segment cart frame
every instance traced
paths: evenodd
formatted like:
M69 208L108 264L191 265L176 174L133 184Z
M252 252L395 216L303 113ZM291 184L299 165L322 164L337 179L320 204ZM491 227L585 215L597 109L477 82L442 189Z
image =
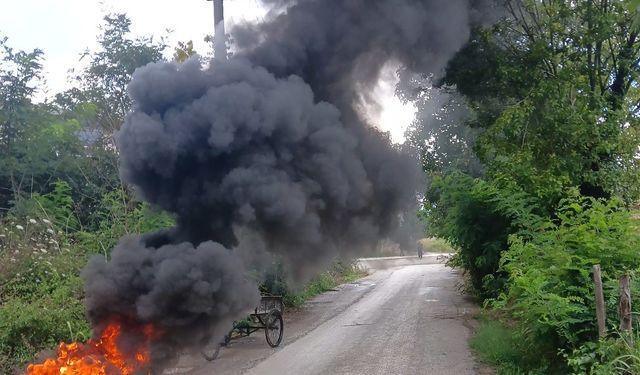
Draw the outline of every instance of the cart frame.
M281 296L262 295L260 303L248 317L241 321L234 321L232 329L224 337L223 341L213 347L206 348L202 350L202 354L208 361L212 361L216 359L222 346L227 346L232 339L248 336L260 330L265 330L265 338L269 346L274 347L279 346L282 340L284 328L283 318L284 304Z

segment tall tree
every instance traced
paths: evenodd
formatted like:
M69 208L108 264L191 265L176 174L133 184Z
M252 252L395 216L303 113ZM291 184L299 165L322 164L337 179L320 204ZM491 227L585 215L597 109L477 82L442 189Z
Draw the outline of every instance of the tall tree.
M24 181L23 176L18 175L19 151L21 144L31 125L39 114L37 107L31 102L42 76L42 51L38 49L28 52L11 48L7 43L8 37L0 38L0 58L2 62L0 66L0 209L7 209L9 202L14 192L18 191Z
M131 101L128 95L127 88L133 74L136 69L149 63L163 60L163 53L167 46L162 37L157 43L152 36L132 36L130 31L131 21L125 14L109 14L104 17L104 23L101 27L102 32L98 37L99 50L94 52L86 51L81 59L88 59L88 66L75 77L79 85L79 89L72 90L59 96L59 102L67 104L90 103L95 106L95 119L93 125L106 136L110 137L118 130L131 106Z
M474 30L470 40L450 63L438 86L455 88L469 111L465 127L481 131L472 146L485 171L481 178L470 178L468 171L451 173L441 179L433 170L426 169L435 179L426 196L425 210L435 234L446 237L461 248L459 262L472 272L475 286L491 295L500 284L498 271L501 252L507 250L509 234L525 229L535 217L555 217L559 201L577 193L593 197L619 196L630 203L640 197L640 160L638 153L640 142L639 110L640 42L634 22L636 15L629 1L617 0L544 0L506 0L506 16L489 28ZM446 138L453 127L436 127L429 135L431 139Z
M80 197L76 197L82 210L81 216L92 221L88 216L95 214L104 194L116 189L122 189L118 174L118 157L114 138L132 104L128 94L127 87L135 70L146 64L163 60L163 53L167 47L162 37L157 43L152 36L133 36L130 30L132 21L124 14L110 14L105 16L98 39L98 51L86 51L80 58L88 61L87 67L77 73L75 77L78 86L56 96L56 104L59 112L66 118L77 119L81 126L79 136L85 146L83 163L76 165L82 172L80 180L69 182L75 192L80 189L85 193Z
M640 96L637 89L640 70L640 42L637 31L633 26L634 13L629 11L629 1L560 1L508 0L506 4L509 15L491 30L477 31L469 44L450 65L444 82L456 86L476 113L475 121L470 125L487 129L477 149L480 158L495 176L509 177L532 194L544 198L552 206L568 187L577 186L585 194L603 198L617 193L632 201L638 196L637 179L638 112L640 108Z

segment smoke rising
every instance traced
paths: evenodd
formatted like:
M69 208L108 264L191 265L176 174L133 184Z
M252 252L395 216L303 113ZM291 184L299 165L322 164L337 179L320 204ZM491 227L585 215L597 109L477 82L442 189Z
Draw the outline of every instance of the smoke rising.
M258 297L255 285L246 279L242 261L233 249L239 245L241 233L248 233L270 252L281 256L299 277L337 255L354 254L375 244L377 240L397 234L401 215L415 208L420 175L416 158L392 146L386 136L370 126L356 109L362 93L374 86L384 64L392 58L413 71L439 73L468 37L470 25L481 20L489 5L476 1L359 0L341 1L312 0L286 1L266 0L266 4L287 10L261 24L240 26L231 32L240 52L230 59L204 70L195 59L180 65L171 63L150 64L136 72L128 89L135 105L118 134L122 179L133 186L141 198L176 215L177 226L171 230L123 239L107 261L95 257L84 271L89 315L95 323L114 315L123 315L144 323L152 322L166 332L153 355L160 362L183 348L195 346L227 329L231 320L254 306Z
M86 304L92 322L97 326L116 317L125 321L150 322L160 328L162 340L158 341L153 349L156 365L164 365L177 354L176 350L204 344L213 337L220 337L224 335L240 311L256 304L259 298L255 285L247 280L242 272L244 266L233 253L218 243L207 241L196 246L188 242L164 245L157 248L147 246L139 236L126 236L116 246L108 263L98 257L92 258L83 272L87 293Z

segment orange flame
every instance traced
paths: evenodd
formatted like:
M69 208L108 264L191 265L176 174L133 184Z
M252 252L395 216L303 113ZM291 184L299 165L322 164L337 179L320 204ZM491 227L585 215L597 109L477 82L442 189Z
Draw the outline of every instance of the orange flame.
M112 322L103 329L99 338L89 340L86 344L74 342L69 344L61 343L58 349L57 358L46 359L42 364L29 364L26 375L125 375L138 374L142 372L149 373L148 367L150 362L149 341L157 334L150 324L137 329L142 337L132 349L125 353L118 344L123 328L121 322Z

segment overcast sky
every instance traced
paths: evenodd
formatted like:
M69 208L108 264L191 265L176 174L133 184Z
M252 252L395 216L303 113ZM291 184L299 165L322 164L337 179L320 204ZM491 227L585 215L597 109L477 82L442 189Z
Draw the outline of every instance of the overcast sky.
M3 10L0 14L0 36L9 38L8 44L16 49L31 50L38 47L46 53L44 65L49 93L53 94L67 88L68 68L81 66L78 57L86 48L95 49L99 26L104 15L111 12L126 13L132 21L132 33L140 35L154 35L158 37L166 34L167 29L172 30L168 42L172 48L179 41L193 40L196 50L202 53L210 50L203 40L205 35L213 33L213 11L212 2L204 0L3 0ZM377 116L380 127L391 132L395 141L402 140L403 128L412 120L413 108L403 105L393 97L393 82L381 83L376 92L384 98L384 112ZM225 20L229 24L261 17L265 12L257 0L227 0L225 4Z

